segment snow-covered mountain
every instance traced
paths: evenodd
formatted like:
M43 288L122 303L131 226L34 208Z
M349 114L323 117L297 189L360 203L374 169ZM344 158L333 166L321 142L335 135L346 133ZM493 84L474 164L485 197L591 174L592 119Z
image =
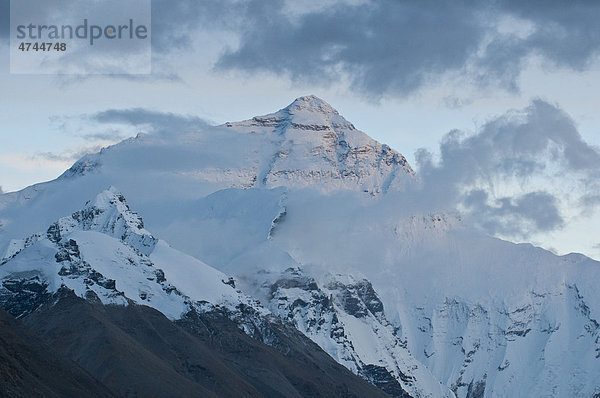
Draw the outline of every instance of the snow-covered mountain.
M323 348L337 361L394 396L402 396L406 393L411 396L452 396L450 390L443 387L427 368L412 356L407 349L406 341L401 340L395 327L386 319L383 305L370 283L364 279L356 281L351 275L329 275L321 280L322 286L314 278L306 276L299 268L291 268L284 271L269 288L270 294L269 305L272 311L293 325Z
M28 315L50 301L61 289L68 288L80 297L107 305L141 304L157 309L172 320L182 320L191 312L204 312L218 310L224 313L248 334L267 344L278 345L269 335L269 324L280 319L291 324L319 344L339 362L386 391L400 397L407 391L413 396L427 395L432 386L437 395L443 388L424 366L414 359L395 335L395 329L385 318L382 305L367 281L341 283L338 279L332 279L324 290L319 289L313 279L308 279L296 271L283 273L271 287L272 302L266 302L274 309L272 313L255 300L235 289L234 279L196 259L172 248L165 242L156 238L145 229L142 218L131 210L123 195L112 187L85 204L82 209L51 224L44 234L36 234L22 240L12 240L5 256L0 263L0 306L18 318ZM306 290L296 298L290 287L300 287L304 281ZM379 365L378 355L385 355L387 368ZM317 314L295 311L303 306ZM352 317L365 319L358 323L351 321ZM329 299L333 291L337 291L334 301ZM379 340L371 340L369 334L377 335ZM290 299L288 307L282 304ZM313 322L320 323L315 329ZM318 300L317 308L312 308Z
M252 178L250 186L264 186L268 187L289 186L296 188L306 186L316 186L327 191L341 187L359 189L372 194L384 193L391 189L402 187L406 182L406 178L414 173L403 156L386 145L377 142L356 128L327 103L315 96L299 97L287 107L275 113L236 123L225 123L226 127L241 133L265 137L273 146L275 150L267 159L261 159L251 171Z
M597 289L600 263L580 255L558 256L530 245L519 245L482 235L465 225L458 214L441 209L422 209L406 191L417 177L400 154L355 129L329 105L315 97L302 97L277 113L190 133L173 132L141 135L83 158L56 180L0 196L0 254L6 253L0 271L3 280L2 301L23 303L23 312L36 305L37 291L52 291L64 284L85 298L93 292L103 302L137 302L152 306L174 319L201 301L231 309L231 318L236 320L235 309L241 302L260 316L275 317L301 331L347 368L395 396L517 397L522 396L583 397L600 396L600 294ZM144 217L145 225L130 211L123 198ZM243 325L244 314L238 312L238 324ZM80 205L96 197L83 210ZM117 186L122 194L105 187Z
M123 195L111 187L84 205L83 209L50 225L44 234L34 235L22 240L12 240L1 263L0 272L0 301L6 309L18 318L29 313L45 303L46 299L63 287L73 290L78 296L108 304L127 305L131 302L142 304L155 308L171 319L180 319L191 310L200 310L204 305L221 306L233 312L242 304L253 305L260 311L260 307L233 287L229 277L194 258L171 248L167 243L152 236L144 227L142 218L130 209Z

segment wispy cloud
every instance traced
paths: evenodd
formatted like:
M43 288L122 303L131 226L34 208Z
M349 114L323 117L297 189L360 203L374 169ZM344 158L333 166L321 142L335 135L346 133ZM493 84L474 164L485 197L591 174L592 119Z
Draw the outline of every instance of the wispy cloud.
M134 108L130 109L111 109L100 112L88 117L91 121L103 124L122 124L145 128L152 132L161 132L165 131L182 132L189 132L201 129L210 125L206 121L196 116L175 114L176 113L161 112L140 108Z
M63 152L58 153L52 152L40 152L30 156L30 160L36 161L40 160L45 161L70 164L78 160L87 154L94 153L99 151L105 146L96 144L96 145L83 146L75 149L70 149Z
M97 145L80 146L75 148L68 149L62 152L39 152L32 154L25 154L3 155L2 159L22 168L36 168L42 166L57 167L69 166L74 162L87 154L94 153L100 151L105 145L95 144Z
M125 137L121 131L117 129L108 129L103 131L94 133L85 134L81 137L87 141L92 142L102 141L115 142L119 141L125 138Z
M0 156L0 163L9 167L20 170L37 170L42 168L47 169L57 169L62 170L68 168L72 162L67 159L57 155L54 156L50 155L50 156L42 154L11 154L9 155L5 154Z
M490 233L522 238L538 232L545 232L562 228L568 221L563 211L566 206L593 208L600 205L600 188L598 176L600 168L600 151L584 141L570 116L556 105L537 98L526 108L507 112L488 121L475 134L454 130L445 135L441 142L438 155L423 149L416 153L419 183L414 192L424 208L459 208L478 227ZM128 109L111 109L88 116L88 120L97 124L132 126L156 133L183 133L215 128L201 118L138 108ZM97 138L111 138L100 133Z

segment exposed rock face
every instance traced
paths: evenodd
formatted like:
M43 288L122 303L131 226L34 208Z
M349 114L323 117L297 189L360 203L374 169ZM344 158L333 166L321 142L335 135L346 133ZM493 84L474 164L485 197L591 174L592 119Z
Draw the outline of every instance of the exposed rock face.
M355 280L351 277L339 275L328 276L325 286L320 287L312 277L307 276L299 269L291 268L284 272L278 280L270 286L270 301L269 308L283 319L291 323L323 348L335 359L394 397L452 396L451 392L439 384L423 365L413 358L406 348L406 342L397 337L397 331L385 317L383 305L370 283L366 280Z
M5 311L17 318L27 315L47 302L50 298L51 294L48 290L48 283L35 274L29 275L25 273L3 279L0 291L0 307Z

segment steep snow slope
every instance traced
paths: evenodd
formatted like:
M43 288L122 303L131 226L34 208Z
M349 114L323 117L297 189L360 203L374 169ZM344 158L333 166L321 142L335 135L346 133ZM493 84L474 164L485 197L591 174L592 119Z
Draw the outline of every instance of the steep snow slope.
M61 249L45 237L14 240L42 232L59 217L78 211L79 205L110 185L119 187L132 205L142 213L149 230L178 249L236 278L236 286L300 329L337 360L376 383L386 383L392 389L396 384L413 395L440 396L451 390L459 397L565 396L588 397L600 393L600 342L599 338L600 298L597 289L600 264L581 255L558 256L530 245L517 245L471 232L457 215L436 209L423 210L411 195L401 194L414 175L402 156L358 131L327 104L313 97L303 97L277 113L190 134L140 136L81 159L59 179L0 197L0 252L11 256L24 246L28 247L11 260L15 264L20 256L54 257ZM186 272L192 265L175 268L156 264L183 296L192 298L194 285L186 279L202 271ZM140 240L142 225L118 245L153 248L148 261L161 263L162 241ZM360 295L370 285L384 310L368 309L375 301ZM85 246L85 237L94 231L80 227L72 233ZM359 306L358 313L345 304L348 298ZM176 264L197 263L187 257ZM301 276L288 275L290 267ZM298 278L316 283L299 284ZM122 237L122 226L113 228Z

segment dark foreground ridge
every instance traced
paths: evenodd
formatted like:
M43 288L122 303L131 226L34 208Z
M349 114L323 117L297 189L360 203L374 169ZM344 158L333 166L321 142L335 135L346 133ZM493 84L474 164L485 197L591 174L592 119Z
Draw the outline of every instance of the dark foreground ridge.
M0 309L0 397L111 397L115 395L91 375L74 362L62 355L40 339L27 331L23 325L6 312Z
M109 397L132 397L136 396L173 397L383 397L387 395L338 364L315 344L294 329L285 327L273 332L288 349L283 353L248 336L224 315L217 312L191 313L183 320L172 322L159 312L149 307L136 305L122 306L107 306L77 297L72 291L63 288L46 305L17 321L5 312L0 313L0 395L12 397L42 396L47 397Z

